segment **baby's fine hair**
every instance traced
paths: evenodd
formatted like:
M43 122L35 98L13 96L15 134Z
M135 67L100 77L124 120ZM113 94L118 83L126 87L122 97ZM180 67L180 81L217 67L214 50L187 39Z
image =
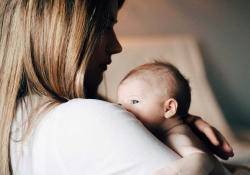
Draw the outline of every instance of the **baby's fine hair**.
M189 85L189 81L185 78L175 66L169 62L165 61L163 61L155 60L155 61L141 65L141 66L137 67L129 72L121 82L120 84L121 84L128 80L135 79L139 79L143 80L150 85L155 89L160 89L159 94L160 95L164 95L169 98L174 98L178 103L177 114L182 115L186 115L188 112L190 106L191 100L191 89Z

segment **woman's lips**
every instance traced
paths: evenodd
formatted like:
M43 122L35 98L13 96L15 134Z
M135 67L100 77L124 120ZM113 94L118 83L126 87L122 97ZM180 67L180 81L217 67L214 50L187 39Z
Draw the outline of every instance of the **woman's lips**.
M101 69L104 71L108 70L107 69L107 65L111 64L111 60L102 64L100 64Z

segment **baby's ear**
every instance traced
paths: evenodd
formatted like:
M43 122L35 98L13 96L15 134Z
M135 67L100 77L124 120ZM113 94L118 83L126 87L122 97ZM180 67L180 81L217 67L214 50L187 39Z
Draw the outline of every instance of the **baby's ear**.
M177 111L178 104L176 100L173 98L171 98L167 100L164 105L164 114L165 118L169 118L175 115Z

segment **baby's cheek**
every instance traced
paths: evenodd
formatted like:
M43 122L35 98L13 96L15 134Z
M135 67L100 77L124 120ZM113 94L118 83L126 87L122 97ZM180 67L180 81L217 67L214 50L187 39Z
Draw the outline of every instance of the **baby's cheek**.
M164 111L163 113L164 110L159 109L161 108L155 108L151 110L149 110L148 109L147 114L145 114L147 122L148 123L154 126L160 125L163 120L165 119L164 116Z
M137 105L139 106L128 106L127 105L126 110L132 113L136 118L142 122L144 126L150 130L155 127L155 123L157 120L156 116L155 111L150 108L141 106Z
M138 116L139 112L138 110L130 106L123 106L127 111L131 113L136 117Z
M149 126L153 124L155 120L153 113L147 110L143 110L143 111L137 114L136 117L140 120L141 120L144 125Z
M145 111L143 111L143 109L138 108L140 107L136 107L132 106L134 107L128 107L127 110L128 111L132 113L136 118L142 122L144 122L148 119L147 118Z

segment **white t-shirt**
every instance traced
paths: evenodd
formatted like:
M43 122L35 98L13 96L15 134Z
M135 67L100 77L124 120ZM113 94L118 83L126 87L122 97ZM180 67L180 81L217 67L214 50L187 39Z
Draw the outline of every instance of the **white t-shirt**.
M170 162L179 159L179 156L153 136L132 114L128 112L118 105L98 100L82 99L75 99L56 107L44 116L39 122L25 143L20 161L18 167L16 166L21 145L21 142L15 142L14 140L20 138L20 133L16 132L12 132L11 151L11 162L15 174L28 175L76 175L80 174L93 175L129 174L137 175L153 174L156 170L164 167ZM18 119L26 116L22 116L21 108L19 106L17 114ZM14 123L12 130L16 129L17 124Z

